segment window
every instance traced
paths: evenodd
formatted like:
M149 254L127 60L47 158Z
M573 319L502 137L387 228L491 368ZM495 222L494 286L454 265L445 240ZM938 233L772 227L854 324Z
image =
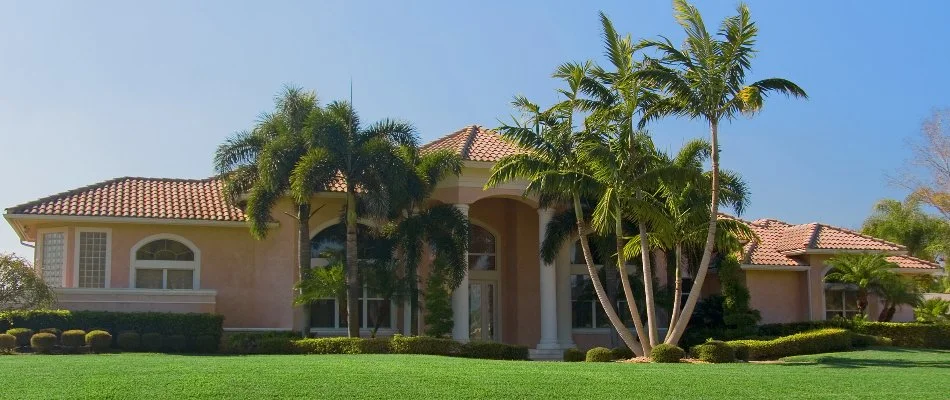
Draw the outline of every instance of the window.
M825 294L826 306L826 319L831 319L838 316L848 319L855 317L858 313L857 300L857 289L850 285L836 284L826 284Z
M63 284L63 276L65 241L65 232L52 232L42 234L41 273L42 277L47 284L52 287L61 287Z
M148 289L191 290L197 287L197 274L198 266L196 252L192 245L186 244L184 238L176 238L166 237L148 241L134 250L133 268L134 288Z
M496 270L496 243L495 236L484 228L470 223L470 236L468 261L470 270L479 270L492 271Z
M593 287L593 283L589 275L583 274L573 274L571 278L572 327L573 328L609 328L611 325L604 309L600 304ZM633 322L630 317L629 308L623 296L619 281L617 291L618 295L615 305L615 309L626 326L633 327ZM637 282L637 277L631 274L630 278L633 283ZM601 279L603 284L603 275Z
M586 265L586 261L584 257L580 240L576 240L571 250L571 263L577 265ZM600 253L591 244L591 254L595 265L603 265L603 260Z
M82 288L104 288L108 286L108 260L109 254L108 232L104 231L83 230L79 230L77 239L78 243L77 250L78 255L77 260L77 287Z

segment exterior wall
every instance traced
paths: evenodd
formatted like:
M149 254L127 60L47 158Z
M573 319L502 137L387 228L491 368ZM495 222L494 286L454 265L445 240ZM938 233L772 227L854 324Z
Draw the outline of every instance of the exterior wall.
M750 294L750 307L759 310L762 316L762 323L782 323L808 320L807 273L800 271L774 271L746 270L746 284Z

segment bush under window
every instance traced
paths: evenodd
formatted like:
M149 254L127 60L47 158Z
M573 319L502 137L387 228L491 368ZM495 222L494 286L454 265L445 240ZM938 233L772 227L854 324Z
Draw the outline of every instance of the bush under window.
M681 359L685 357L685 351L681 348L675 345L662 343L654 346L651 352L651 357L654 363L678 363Z

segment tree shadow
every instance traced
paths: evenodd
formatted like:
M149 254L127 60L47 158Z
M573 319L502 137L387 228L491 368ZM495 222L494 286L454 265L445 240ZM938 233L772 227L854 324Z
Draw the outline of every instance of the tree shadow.
M950 350L922 349L884 348L873 348L877 353L891 353L878 358L859 358L848 355L859 354L859 352L841 353L834 353L816 357L813 361L799 362L790 362L778 364L784 366L818 365L829 368L862 368L875 367L908 368L924 367L931 368L950 368ZM906 355L923 352L946 355L946 360L916 360L905 358Z

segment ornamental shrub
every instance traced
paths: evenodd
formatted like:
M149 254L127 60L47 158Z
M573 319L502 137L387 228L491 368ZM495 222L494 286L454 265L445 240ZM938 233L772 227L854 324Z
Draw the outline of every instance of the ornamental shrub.
M220 344L213 336L209 335L200 335L194 338L194 347L195 351L199 352L204 354L215 353L219 351Z
M524 346L510 345L496 342L478 341L472 341L462 345L462 355L469 358L503 360L528 360L529 353L528 348Z
M846 330L837 328L829 328L813 331L800 333L766 341L758 340L740 340L728 342L733 345L743 344L749 347L749 360L771 360L794 355L815 354L850 350L852 346L852 333Z
M391 352L390 347L390 340L385 338L370 338L368 339L363 339L359 344L361 354L388 354Z
M685 357L685 351L681 348L675 345L662 343L654 346L651 352L651 357L654 363L678 363L681 359Z
M314 338L297 340L293 342L296 352L306 354L360 354L361 350L360 343L363 339L359 338L338 337L331 337L327 338Z
M136 332L132 331L127 331L119 334L117 338L117 343L118 347L124 351L134 352L139 350L141 346L141 339L140 335Z
M58 341L62 334L62 330L61 330L57 328L43 328L45 329L41 329L37 332L42 333L48 333L52 334L56 336Z
M300 339L299 335L293 332L287 331L272 331L274 332L250 333L243 333L229 334L224 343L224 351L233 354L286 354L292 352L291 340ZM264 346L264 341L268 341L267 347L276 350L265 351ZM273 353L270 351L278 351Z
M149 332L141 335L140 340L140 346L142 351L147 352L158 352L162 350L163 346L163 338L161 334L153 332Z
M111 346L112 340L112 336L109 332L102 330L94 330L86 334L85 338L85 342L89 347L91 352L98 353L108 351Z
M296 347L293 339L286 337L272 336L270 337L262 337L256 344L253 353L241 353L244 354L294 354L299 352Z
M391 350L393 354L421 354L432 355L455 356L461 355L462 349L461 344L453 340L449 339L420 336L404 336L396 334L391 339Z
M184 335L178 334L173 334L175 335L170 335L163 338L163 349L168 352L175 353L180 353L186 350L187 346L187 339Z
M61 342L64 348L68 351L76 351L85 344L85 340L86 332L82 330L68 330L62 333Z
M585 361L586 357L586 353L576 348L569 348L564 351L563 361L568 362L580 362Z
M618 360L624 360L633 358L635 355L633 351L624 345L625 346L621 346L613 348L612 351L614 354L614 358Z
M730 363L736 361L736 356L734 348L723 341L713 340L707 340L707 342L693 347L692 352L695 357L702 361L713 363Z
M728 345L732 347L735 353L736 359L742 361L750 361L750 350L748 345L744 343L738 342L727 342Z
M614 354L612 350L608 348L602 347L596 347L589 350L586 354L585 362L610 362L615 360Z
M7 334L3 333L5 334L0 334L0 353L9 353L13 351L16 347L16 337L12 335Z
M903 347L950 349L950 324L897 323L893 322L869 322L858 325L855 329L856 332L882 337L892 338L893 345Z
M46 354L51 353L54 348L56 344L57 340L56 336L50 333L37 333L32 336L30 340L30 344L33 351L37 353Z
M33 329L23 328L14 328L6 331L6 334L14 336L16 339L16 347L25 347L30 345L30 340L34 333Z
M454 324L451 302L451 294L446 282L446 267L442 265L442 261L437 259L427 280L423 299L425 312L425 334L434 337L443 337L451 334Z

